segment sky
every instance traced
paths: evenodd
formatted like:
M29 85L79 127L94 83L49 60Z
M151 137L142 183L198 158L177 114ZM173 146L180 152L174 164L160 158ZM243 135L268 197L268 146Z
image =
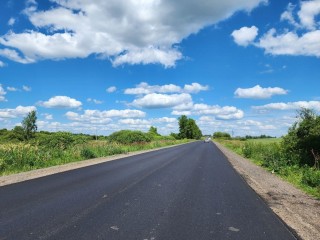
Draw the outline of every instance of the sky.
M313 109L316 113L320 113L320 0L298 1L272 0L173 0L0 0L0 128L11 129L21 124L22 119L32 110L37 110L38 131L61 131L105 135L124 129L147 131L152 126L157 127L159 133L165 135L178 131L178 119L182 114L194 119L204 134L212 134L217 131L229 132L232 136L258 135L281 136L287 133L289 127L296 121L297 111L302 107Z

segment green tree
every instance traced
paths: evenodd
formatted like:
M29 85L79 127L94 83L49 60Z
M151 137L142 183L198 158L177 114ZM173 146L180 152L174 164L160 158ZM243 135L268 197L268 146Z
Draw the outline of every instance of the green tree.
M159 136L161 135L157 132L157 128L153 126L151 126L148 132L150 134L155 136Z
M216 132L213 134L213 138L223 138L230 139L231 137L229 133L223 132Z
M181 139L185 138L192 139L199 139L202 137L202 133L198 126L197 125L194 119L188 118L184 115L182 115L182 116L178 118L179 122L179 138Z
M315 160L312 154L312 149L315 153L319 154L320 150L320 116L317 116L313 110L303 108L298 111L298 119L289 130L287 135L283 139L282 145L287 158L291 160L293 164L298 164L303 165L307 164L311 167L313 165Z
M37 120L36 111L32 110L34 111L29 112L27 116L23 119L22 123L22 127L24 131L24 135L26 140L28 140L34 137L36 130L37 132L37 127L36 122Z
M182 139L187 138L187 125L188 119L186 115L183 115L178 118L179 124L179 138Z

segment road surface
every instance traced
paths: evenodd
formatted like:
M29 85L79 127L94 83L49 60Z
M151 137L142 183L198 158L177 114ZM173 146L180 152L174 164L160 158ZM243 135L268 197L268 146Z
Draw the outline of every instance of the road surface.
M288 229L233 169L224 156L213 143L194 142L188 144L160 150L88 167L2 187L0 189L0 240L7 239L17 240L38 239L87 239L101 239L114 240L118 239L147 240L166 240L249 239L269 240L278 239L296 239Z

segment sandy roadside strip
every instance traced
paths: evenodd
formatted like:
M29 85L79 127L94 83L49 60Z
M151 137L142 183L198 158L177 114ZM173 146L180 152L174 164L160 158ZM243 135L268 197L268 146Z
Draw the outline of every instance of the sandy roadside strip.
M320 201L309 196L289 183L281 179L277 176L254 164L247 159L244 158L229 150L220 144L215 142L216 146L221 150L238 173L242 176L252 189L260 195L260 196L275 213L292 229L296 232L301 239L308 240L313 240L320 239Z
M26 172L4 176L0 176L0 187L3 186L16 183L25 181L42 177L54 174L68 171L89 166L98 164L110 161L121 159L126 157L133 156L149 152L156 151L161 149L170 148L188 143L180 144L169 146L153 149L133 152L130 152L125 154L121 154L105 157L90 159L76 162L68 163L63 165L59 165L41 169L33 170Z

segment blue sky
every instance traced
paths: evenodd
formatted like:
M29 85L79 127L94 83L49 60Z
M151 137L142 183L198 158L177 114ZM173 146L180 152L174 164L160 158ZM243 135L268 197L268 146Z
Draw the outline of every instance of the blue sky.
M204 134L211 134L216 131L226 131L236 136L265 134L277 137L285 134L295 120L296 112L301 107L311 108L320 113L320 1L248 0L234 0L216 1L210 0L186 1L152 0L148 1L130 0L41 0L2 0L0 5L0 128L10 129L19 124L29 111L37 110L39 130L77 132L106 135L121 129L135 129L146 131L152 126L156 126L161 135L179 131L177 119L182 113L194 118Z

